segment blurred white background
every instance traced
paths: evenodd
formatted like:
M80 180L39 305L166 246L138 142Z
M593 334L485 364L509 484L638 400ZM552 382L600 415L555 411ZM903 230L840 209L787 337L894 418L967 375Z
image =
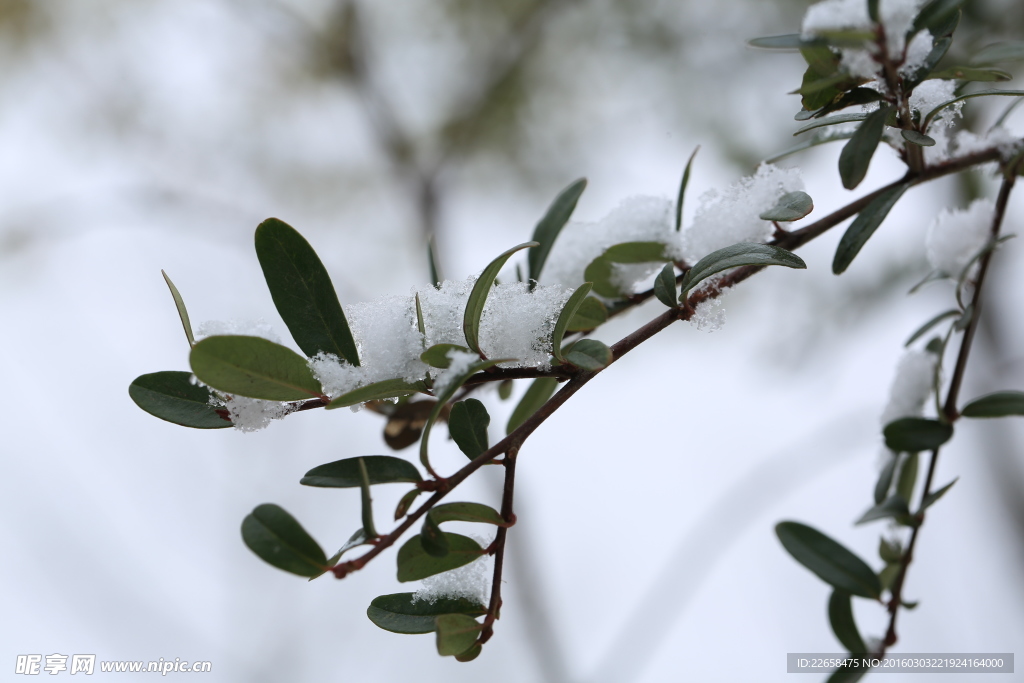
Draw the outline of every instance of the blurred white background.
M211 660L210 681L422 680L575 683L785 680L786 652L839 652L826 620L827 587L786 555L772 532L776 521L793 518L822 529L880 567L875 550L883 524L851 526L870 503L881 445L878 421L905 338L951 299L945 283L904 294L926 271L922 235L938 209L995 194L990 172L912 190L842 279L829 272L839 229L801 251L809 270L766 272L724 297L727 325L711 335L677 324L602 374L537 432L521 453L504 610L483 656L468 665L437 656L431 636L399 636L376 629L363 614L373 596L409 589L394 579L394 550L341 583L327 576L309 583L264 564L241 543L238 524L257 503L277 502L295 514L325 547L338 547L359 523L357 494L298 486L308 468L343 457L387 452L377 414L309 411L252 434L190 430L159 421L130 402L127 385L142 373L187 369L187 346L159 269L167 269L188 303L192 321L264 318L286 339L251 246L254 227L269 215L284 219L308 237L330 270L343 305L401 292L428 280L424 235L435 232L445 275L457 280L478 272L496 253L525 240L555 193L579 175L591 179L575 218L594 221L633 193L673 197L687 155L700 143L685 216L706 189L727 186L791 143L802 58L752 51L746 38L796 31L805 2L610 0L467 1L217 0L0 0L0 294L3 451L0 670L13 680L16 654L93 653L101 660ZM941 458L937 482L961 481L928 515L909 576L908 597L922 604L899 618L900 652L1013 652L1024 639L1024 469L1021 420L964 424ZM963 397L1024 386L1024 251L1012 241L995 257L989 300ZM857 193L840 190L834 145L789 158L783 165L800 165L818 217L903 173L892 151L882 149ZM1022 38L1024 18L1013 0L974 0L964 21L959 55L1000 38ZM601 329L600 338L613 342L659 312L656 301ZM886 624L880 606L856 605L862 632L878 636ZM462 497L498 505L497 479L469 482ZM437 464L453 469L465 461L453 444L437 442ZM985 127L1005 103L975 105L967 122ZM515 404L488 397L496 437ZM394 506L401 486L376 491L380 519ZM1006 230L1020 232L1024 199L1016 194ZM1024 106L1007 123L1024 132Z

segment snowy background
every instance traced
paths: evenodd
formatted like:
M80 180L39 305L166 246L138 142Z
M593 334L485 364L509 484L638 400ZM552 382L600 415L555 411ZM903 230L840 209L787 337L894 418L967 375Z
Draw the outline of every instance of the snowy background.
M684 215L690 224L705 190L725 188L792 143L801 58L750 51L746 38L796 31L806 3L521 2L499 9L453 0L359 4L369 82L354 76L344 12L327 0L1 1L0 6L0 180L0 320L4 320L0 513L5 557L0 594L0 666L12 672L17 654L94 653L101 660L212 660L215 681L424 680L594 683L785 680L785 653L839 651L824 614L829 589L784 553L772 529L782 519L806 521L875 563L880 524L851 526L871 502L881 446L878 423L906 336L951 301L945 282L903 295L927 271L923 235L940 208L995 194L990 172L912 189L842 279L829 271L839 229L801 250L809 270L766 272L723 298L727 323L712 335L681 323L654 338L593 381L532 437L521 454L503 617L480 659L465 665L437 656L430 636L399 636L376 629L363 615L373 596L410 589L394 579L394 550L342 583L326 576L310 583L265 565L240 543L239 522L257 503L276 502L295 514L325 547L339 546L358 524L358 495L297 485L308 468L343 457L387 452L377 414L308 411L251 434L189 430L154 419L131 403L126 386L140 373L187 369L188 347L159 270L165 268L183 294L194 322L261 318L287 340L254 256L253 229L268 215L283 218L307 236L329 269L343 306L409 291L429 280L422 234L433 225L446 277L466 279L506 248L525 241L554 194L579 175L591 180L574 217L596 222L633 194L674 197L682 166L700 143ZM919 608L901 615L899 652L1013 652L1024 639L1024 476L1022 420L994 423L964 423L940 460L936 482L961 481L928 515L906 589ZM1024 386L1024 250L1012 240L994 261L988 306L963 396ZM839 190L836 144L789 158L782 166L800 166L817 218L903 173L893 153L882 148L857 192ZM961 50L1023 35L1014 2L973 2ZM655 301L599 330L612 343L660 312ZM499 480L482 476L465 485L458 498L497 504ZM869 636L884 629L883 610L858 600L856 618ZM437 467L453 470L465 461L454 445L439 439L432 450ZM515 404L487 395L495 440ZM968 120L984 128L1002 109L1002 103L975 106ZM382 519L404 489L381 486L375 494ZM443 160L425 206L418 174ZM1024 197L1012 199L1007 231L1021 231ZM1024 130L1024 106L1007 123L1019 136ZM497 83L487 76L514 62Z

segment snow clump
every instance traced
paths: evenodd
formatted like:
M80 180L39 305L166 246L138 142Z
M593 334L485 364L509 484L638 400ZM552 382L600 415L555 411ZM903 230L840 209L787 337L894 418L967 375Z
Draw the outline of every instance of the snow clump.
M919 112L922 119L941 104L955 98L956 81L933 79L925 81L915 88L909 99L909 105L911 109ZM960 115L963 105L963 100L943 109L935 118L934 122L942 121L948 126L954 125L954 119Z
M882 414L881 421L883 426L895 420L906 417L919 417L923 415L924 405L932 390L937 357L928 351L908 350L900 359L890 393L889 401Z
M493 558L487 554L470 563L458 568L428 577L423 580L421 586L412 596L412 602L423 601L433 604L439 599L454 599L463 598L472 600L481 605L487 605L489 601L490 587L493 563ZM474 539L484 548L490 544L474 536Z
M948 277L958 279L967 266L988 243L995 208L993 202L987 199L977 199L965 210L943 210L936 218L927 232L926 243L927 258L933 268Z

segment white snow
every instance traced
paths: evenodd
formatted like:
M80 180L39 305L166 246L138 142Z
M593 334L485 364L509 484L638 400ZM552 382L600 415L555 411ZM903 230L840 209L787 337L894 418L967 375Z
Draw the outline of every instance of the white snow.
M901 74L906 75L912 74L918 68L923 65L925 60L930 53L933 47L933 37L929 31L923 30L914 36L907 48L905 59L903 64L899 70Z
M721 329L724 325L726 317L721 298L718 297L705 300L698 304L690 321L699 330L710 333Z
M936 360L935 355L927 351L907 350L900 359L890 392L890 397L880 419L883 426L903 417L917 417L923 414L924 405L932 390Z
M230 395L217 396L211 399L211 404L228 410L232 422L235 428L243 432L253 432L263 429L273 420L281 419L296 409L295 405L284 402L271 401Z
M994 211L993 201L986 199L977 199L966 210L955 210L943 209L927 231L926 244L927 258L932 267L950 278L957 279L968 264L988 243Z
M1020 150L1022 143L1021 139L1004 127L998 126L982 134L976 134L966 129L959 132L955 138L956 156L962 156L996 147L1000 149L1001 156L1004 160L1008 160Z
M915 88L909 100L909 104L912 110L920 112L922 118L926 116L938 106L943 103L953 99L955 95L956 82L952 80L931 79L925 81ZM943 121L949 126L953 125L963 106L963 100L944 109L937 115L935 122Z
M451 362L448 368L441 370L432 369L431 371L434 375L434 394L439 396L461 375L468 371L472 364L481 359L476 353L461 351L457 349L451 349L446 355Z
M771 236L773 229L771 222L759 219L759 215L772 207L783 194L804 189L799 169L784 169L768 164L762 164L754 175L740 180L723 191L710 190L702 195L692 224L683 232L682 241L683 253L688 262L692 264L716 250L741 242L764 242Z
M571 290L558 286L537 286L531 293L527 283L514 282L497 285L491 290L484 307L480 328L480 347L488 358L515 358L515 362L501 364L501 367L547 367L552 354L551 337L556 320L571 294Z
M415 591L412 597L412 602L425 601L432 604L441 598L466 598L474 600L485 606L489 603L491 583L493 572L493 557L484 555L470 563L458 568L428 577L423 580L419 589ZM482 547L486 547L491 543L475 536L473 537Z

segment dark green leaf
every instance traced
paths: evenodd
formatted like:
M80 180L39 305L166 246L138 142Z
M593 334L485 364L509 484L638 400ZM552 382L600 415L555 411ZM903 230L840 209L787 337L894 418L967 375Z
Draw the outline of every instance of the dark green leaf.
M328 273L312 247L294 228L275 218L271 218L258 225L255 236L256 253L276 307L299 347L310 358L320 352L333 354L353 365L359 366L358 352L346 319Z
M421 360L432 367L440 369L446 369L450 366L451 360L447 355L453 350L457 350L463 352L469 352L468 348L462 345L447 343L440 343L432 346L423 352L420 357Z
M637 241L617 244L610 247L605 251L603 257L614 263L633 264L638 263L661 262L669 259L665 252L666 248L664 243L648 241Z
M910 143L918 146L927 147L933 146L937 143L933 138L913 130L901 130L901 135L903 139Z
M332 567L337 565L344 553L353 548L366 544L370 537L366 533L364 529L360 527L333 556L327 559L326 566L321 573L310 577L310 581L325 573Z
M462 654L473 648L483 627L474 618L464 614L445 614L435 617L436 629L436 642L438 653L443 656L453 656Z
M850 139L854 132L841 132L837 133L833 132L828 134L820 135L815 135L811 139L789 148L765 160L764 163L774 163L793 154L824 144L837 141Z
M997 69L985 69L966 67L951 67L940 71L931 73L928 78L937 79L956 80L978 82L996 82L1012 80L1012 75L1008 72Z
M498 385L498 395L501 400L507 400L511 396L514 384L514 380L509 379L501 381Z
M566 355L566 360L571 364L584 370L590 371L599 370L609 365L613 361L612 353L609 347L600 341L592 339L583 339L575 342Z
M843 114L825 118L815 119L810 123L803 126L793 133L794 136L818 128L845 123L865 120L869 115L865 113L855 113L853 114Z
M575 290L561 310L552 332L552 347L554 357L561 362L566 362L561 352L562 342L567 329L591 291L593 284L589 282L585 282Z
M672 263L668 263L664 267L655 280L653 290L657 299L670 308L678 308L675 270Z
M833 631L840 643L852 654L866 654L868 650L860 634L855 622L852 609L852 597L850 593L836 588L830 596L828 607L829 620Z
M567 332L588 331L597 327L607 321L608 315L606 306L599 300L594 297L585 298L568 325Z
M427 242L428 258L428 262L432 284L439 289L443 280L436 253L435 242L434 235L432 233L428 238Z
M868 115L841 152L839 160L839 170L843 186L847 189L853 189L857 187L866 175L872 158L884 132L886 120L893 107L884 104L877 110Z
M944 37L935 41L932 49L926 57L923 63L912 74L904 77L904 91L908 92L913 90L925 80L939 62L944 57L952 43L952 39L948 37Z
M841 29L837 30L819 30L815 32L816 38L824 41L831 46L836 47L847 47L858 48L865 47L864 43L872 41L876 38L876 34L872 31L851 29Z
M1024 392L1014 391L1002 391L979 397L967 403L960 413L965 417L974 418L993 418L1011 416L1024 416Z
M509 420L505 434L509 434L522 424L550 399L558 385L557 379L541 377L533 381L514 410Z
M1024 41L1019 40L995 43L985 47L973 56L970 61L974 65L986 65L1004 62L1014 62L1024 60Z
M910 513L906 500L898 494L896 494L866 511L855 523L858 525L881 519L909 517Z
M835 101L845 89L857 85L857 81L851 81L848 75L840 72L827 77L816 76L810 67L805 74L802 87L790 94L798 94L802 95L801 103L805 108L814 110L824 107Z
M207 388L194 385L190 381L191 373L176 371L165 371L138 376L129 386L129 394L132 399L141 409L163 420L183 426L202 429L211 429L231 427L232 423L226 418L221 416L210 402L213 395Z
M880 0L868 0L868 15L872 22L879 23L880 21L879 4ZM851 652L856 652L855 650L851 650Z
M468 662L477 658L482 653L482 647L480 644L476 644L468 650L455 656L456 661L463 662Z
M692 165L695 157L700 148L699 144L690 156L683 173L677 196L675 219L675 227L677 232L681 230L682 222L683 208L685 192L688 184Z
M190 347L195 345L195 342L188 314L183 299L175 286L165 271L161 270L161 273L170 291Z
M430 556L437 558L443 558L449 553L449 546L448 539L445 537L438 524L429 513L425 516L420 536L420 541L423 548Z
M808 72L815 78L824 78L836 75L839 71L840 57L821 41L816 41L812 43L801 45L799 49L809 68Z
M920 31L927 29L935 36L944 35L942 31L944 26L962 7L966 0L932 0L923 7L914 20L908 37L916 34Z
M456 521L491 524L499 526L506 526L506 523L498 512L489 506L478 503L468 502L444 503L436 506L427 514L437 524L452 521Z
M426 386L423 381L409 382L399 378L377 382L358 388L336 397L326 406L328 410L355 405L369 401L396 398L413 394L419 392L426 392Z
M925 350L932 354L940 357L944 354L945 344L943 338L936 336L931 339L926 346Z
M877 599L881 593L881 587L877 576L866 563L843 546L820 532L808 526L795 522L781 522L776 527L776 532L784 547L795 559L832 586L846 591L854 595Z
M451 410L448 422L450 434L460 449L468 458L473 459L485 452L489 448L488 433L488 426L490 422L490 417L485 407L479 400L470 398L464 401L455 403Z
M796 221L808 215L813 209L813 201L811 197L802 191L788 193L779 198L775 206L758 216L763 220L786 222Z
M396 507L394 518L397 521L406 515L418 496L424 491L418 488L414 488L403 495Z
M586 280L592 283L593 291L601 296L610 299L621 298L622 292L618 285L612 282L612 278L614 271L614 263L602 255L591 262L584 271L584 276Z
M879 557L888 564L893 564L901 561L903 552L899 542L891 542L881 537L879 547Z
M898 477L896 487L896 495L904 501L908 502L913 499L913 494L917 479L919 464L919 458L917 452L913 452L906 455L903 460Z
M953 480L941 488L926 495L923 500L919 512L922 512L931 506L936 502L958 481L958 477Z
M1024 90L1007 90L989 89L958 96L955 98L940 104L925 116L923 120L922 129L926 131L931 122L940 111L958 102L978 97L995 96L1003 96L1020 97L1024 96Z
M874 500L876 505L882 503L888 496L891 487L896 465L898 458L896 454L889 453L887 461L879 475L874 491Z
M698 283L716 273L736 267L749 265L762 266L777 265L800 269L806 268L804 261L798 256L786 250L771 245L752 243L739 243L716 251L701 259L687 272L681 283L682 294L679 301L685 301L689 291L695 287Z
M361 486L360 458L364 461L371 484L378 484L407 482L414 483L422 480L418 470L412 463L397 457L382 455L370 455L361 457L347 458L318 466L308 471L300 481L302 485L318 487L343 488L354 488Z
M882 193L864 208L846 231L841 239L835 255L832 267L834 274L841 274L847 269L864 245L882 223L889 212L905 191L909 188L909 184L902 184Z
M190 353L190 361L193 372L203 383L221 391L247 397L278 401L302 400L323 395L321 387L310 371L306 359L285 347L265 339L247 336L211 336L197 343Z
M398 572L397 577L400 582L416 581L466 565L481 556L484 552L477 542L470 538L452 533L444 533L450 551L442 558L434 557L427 553L422 544L419 535L413 536L399 549L397 558Z
M856 87L844 93L833 101L815 112L810 112L810 116L797 120L805 120L808 118L821 118L833 112L852 106L862 105L880 101L884 99L882 94L876 90L862 87Z
M782 35L760 37L748 40L747 44L752 47L773 50L796 51L805 45L808 41L803 40L800 34L786 34Z
M366 462L366 458L362 457L356 458L360 474L361 504L361 517L363 526L362 529L367 538L376 538L378 535L375 528L372 509L371 484L370 478Z
M935 316L915 331L905 343L905 347L909 347L912 343L924 335L932 328L940 322L950 317L960 315L959 309L950 309Z
M550 251L560 232L570 217L575 208L579 198L586 187L587 182L584 177L573 182L558 195L535 228L533 234L533 240L539 245L528 253L529 279L533 281L539 281L542 270Z
M883 431L886 444L891 450L898 452L916 452L936 449L950 439L953 433L952 425L935 420L916 417L908 417L897 420L886 425Z
M486 613L486 607L473 600L465 598L437 598L433 601L423 600L413 600L414 593L401 593L380 596L374 599L367 610L367 616L375 625L390 632L404 634L419 634L430 633L436 630L435 617L445 614L465 614L471 616L479 616Z
M320 575L328 566L325 554L318 544L288 512L275 504L263 504L256 507L243 521L241 528L243 540L248 547L263 560L276 567L294 574L311 577Z
M463 323L464 334L469 348L478 353L482 353L479 344L479 331L480 323L487 297L499 272L511 255L520 250L532 247L538 246L539 242L528 242L516 246L504 252L496 258L485 268L476 282L467 300Z
M425 327L422 309L421 301L418 293L416 293L414 299L417 324L417 329L421 335L425 335Z

